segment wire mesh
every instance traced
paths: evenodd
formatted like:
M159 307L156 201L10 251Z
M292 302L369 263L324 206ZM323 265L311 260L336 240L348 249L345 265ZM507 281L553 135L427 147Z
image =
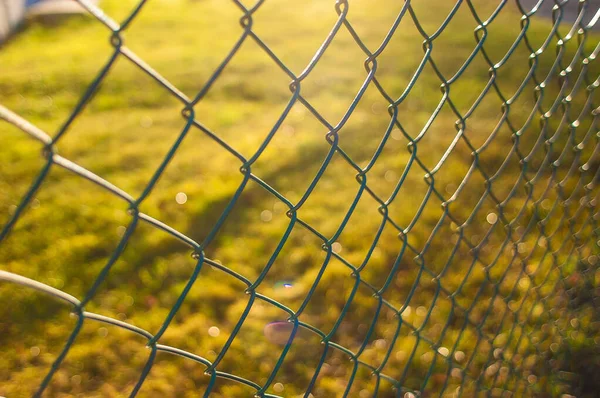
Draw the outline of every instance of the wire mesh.
M349 358L351 369L338 395L353 396L356 386L369 380L374 383L368 396L422 396L452 394L470 396L476 392L536 394L537 381L551 376L552 342L574 338L573 332L588 336L597 335L598 259L598 156L600 152L596 93L600 80L590 72L600 49L600 44L589 54L584 46L600 15L591 2L579 1L578 17L566 35L559 31L567 1L553 3L552 29L540 47L534 45L527 31L541 4L529 9L519 3L521 31L500 61L493 61L485 44L489 29L509 1L500 1L495 11L484 20L471 0L457 1L436 31L427 33L409 1L405 1L381 44L374 49L363 41L348 16L353 1L338 0L331 6L337 20L303 71L296 75L254 30L254 17L268 0L260 0L251 6L232 0L241 13L239 39L193 98L188 97L124 44L123 35L147 3L142 0L121 23L114 21L95 4L78 0L106 29L113 51L59 130L52 136L1 105L0 117L42 143L45 164L0 233L0 241L4 244L53 168L60 167L101 187L126 203L130 219L119 243L85 295L78 298L46 284L6 271L0 271L0 280L34 289L69 304L77 321L69 337L35 394L42 395L74 346L85 322L97 322L121 328L145 338L150 354L129 395L138 395L160 352L176 355L203 365L209 379L204 396L211 394L219 378L247 385L257 397L277 397L272 389L290 351L303 333L318 336L321 355L303 394L311 397L333 351ZM185 125L139 196L135 196L56 152L60 142L92 99L118 59L125 59L169 92L180 104ZM159 329L152 332L123 321L86 310L141 223L163 231L192 249L195 266ZM289 79L290 100L256 151L246 157L205 125L195 111L244 44L253 41ZM140 210L188 134L202 134L237 159L242 181L200 242ZM248 302L215 359L160 342L205 266L244 284ZM250 183L255 184L283 205L289 221L270 258L254 279L244 275L205 254ZM301 106L327 130L324 138L329 148L324 158L315 160L319 170L298 200L292 200L252 171L294 106ZM341 30L349 33L364 56L364 82L336 124L303 94L302 87ZM279 358L269 370L266 380L259 381L219 369L253 308L259 301L278 308L289 316L279 326L285 333ZM319 241L325 257L308 292L296 310L258 291L295 229L302 229ZM356 180L356 195L332 234L323 233L301 217L301 211L336 158L349 166ZM360 165L343 147L342 131L368 88L375 88L386 105L390 122L369 162ZM396 99L378 78L379 59L404 20L411 20L422 38L423 56L405 89ZM332 261L345 265L351 286L341 310L333 327L325 329L306 322L302 316ZM468 9L476 23L471 54L454 74L448 75L436 60L436 43L459 10ZM362 198L370 197L381 221L361 264L342 256L339 242ZM443 96L423 128L416 133L408 130L399 111L423 74L429 72L437 80ZM407 141L408 160L389 195L383 196L369 185L371 172L394 133ZM352 349L336 341L342 324L351 317L358 296L364 288L374 306L361 343ZM462 93L453 91L475 58L486 61L490 78L476 100L465 110L456 102ZM434 164L426 160L427 144L422 143L444 108L453 113L452 138L444 153ZM378 283L372 282L368 264L386 228L395 231L399 254ZM485 97L498 97L503 113L496 126L487 126L488 135L481 141L469 134L470 121ZM501 86L501 74L519 45L529 50L529 64L520 66L528 72L515 93L509 96ZM423 176L424 195L408 222L395 220L393 206L402 206L412 192L406 175L417 172ZM449 158L456 155L462 145L461 160L467 167L451 190L444 176ZM377 341L382 351L377 364L364 358L381 322L390 323L386 342ZM423 240L416 238L425 209L432 204L441 205L441 214ZM525 95L535 100L524 125L514 120L514 109ZM593 319L582 317L576 303L585 293L592 296ZM396 348L408 339L414 343L399 365L388 366ZM435 327L428 321L439 305L447 309L446 322ZM512 136L512 145L500 148L493 144L503 128ZM449 250L444 264L430 261L431 252L440 250L440 244ZM551 69L541 75L539 58L555 51ZM457 286L446 286L445 275L458 272L462 279ZM475 283L474 297L463 297L464 285ZM566 43L577 41L575 53L567 54ZM461 348L467 339L474 346L470 355ZM578 112L572 102L583 95L583 105ZM489 152L498 150L496 163L487 161ZM415 309L423 316L418 323L410 315ZM428 364L414 374L418 360ZM399 288L395 282L410 275ZM403 272L408 263L412 273ZM471 280L478 271L481 279ZM243 341L249 347L257 342Z

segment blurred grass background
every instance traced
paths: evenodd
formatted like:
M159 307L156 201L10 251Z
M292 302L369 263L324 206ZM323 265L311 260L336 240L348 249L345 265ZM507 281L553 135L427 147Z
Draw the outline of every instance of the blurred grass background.
M589 160L594 168L597 124L585 101L598 105L596 92L579 89L567 109L560 106L548 120L549 136L558 131L553 158L592 129L593 137L578 159L568 150L554 173L544 162L546 150L534 151L526 177L542 176L524 213L512 225L518 236L534 218L550 215L547 227L553 238L544 242L535 228L515 248L523 261L513 261L513 246L500 250L506 237L490 199L468 220L485 189L484 179L476 174L449 209L454 218L465 223L462 238L447 218L429 239L443 213L440 200L433 195L407 236L410 245L423 253L421 257L404 248L396 230L386 225L360 277L379 288L383 285L399 255L399 265L383 298L402 311L401 318L440 346L437 351L465 369L464 396L474 396L477 382L486 388L503 386L517 395L556 396L565 393L592 397L600 386L592 375L600 369L598 305L600 274L597 270L597 235L585 212L576 213L582 193L577 178L567 178L563 197L545 185L565 178L573 161ZM0 248L0 268L40 281L82 298L115 248L130 221L126 203L88 181L54 166L28 209ZM185 124L178 100L123 57L117 61L87 107L58 144L58 153L102 177L138 197ZM0 103L50 133L56 132L112 52L107 28L83 16L52 24L32 23L0 49ZM215 0L150 1L123 34L124 44L186 94L193 98L241 35L240 10L233 3ZM164 232L140 222L125 251L86 309L156 332L188 280L195 264L188 248ZM249 38L195 110L197 119L247 158L254 154L290 99L289 77ZM240 162L198 129L193 129L140 210L202 242L241 182ZM75 326L68 307L22 287L0 281L0 396L31 396ZM150 354L143 339L119 328L88 321L48 388L46 396L128 396ZM410 226L428 190L423 169L411 162L407 136L417 137L441 100L440 80L429 63L397 112L405 135L396 127L367 179L370 189L387 199L409 165L404 183L389 209L390 217L403 228ZM187 299L159 343L187 350L214 361L249 301L242 283L209 266L203 268ZM289 223L284 204L251 181L205 255L254 281L265 266ZM456 394L463 377L405 324L396 338L398 319L393 311L383 309L360 360L377 367L394 344L383 373L427 394ZM324 136L328 131L300 104L296 104L252 171L295 204L303 195L330 148ZM338 17L331 2L266 0L253 17L253 30L296 75L306 66ZM341 119L365 79L364 54L343 26L314 70L302 84L302 95L333 125ZM280 354L290 329L280 326L288 314L258 300L218 369L264 384ZM297 224L258 291L297 311L327 256L319 239ZM479 156L480 167L492 176L509 159L492 189L500 200L512 196L504 212L509 220L516 217L528 197L517 155L511 152L514 132L523 126L536 105L532 81L510 108L509 117ZM40 145L5 122L0 127L0 224L7 221L44 163ZM334 234L358 191L355 171L338 154L297 216L328 238ZM362 168L370 161L390 122L386 101L371 84L340 134L340 147ZM378 62L377 78L393 98L401 97L423 56L423 38L407 14ZM202 396L209 380L200 364L160 352L141 390L140 396ZM328 333L338 318L355 281L348 267L334 256L300 319ZM324 350L316 334L302 329L268 393L289 397L303 395ZM433 44L432 58L447 79L454 75L476 47L473 31L478 25L466 2ZM355 267L363 264L382 220L377 201L364 194L335 246L336 253ZM403 6L403 1L351 0L348 19L372 52L379 45ZM332 341L356 352L367 334L378 301L362 285ZM417 146L419 160L432 170L456 136L456 116L447 104ZM519 34L521 13L511 1L490 25L484 49L494 63L501 61ZM450 99L464 115L489 81L489 65L479 53L451 88ZM467 120L466 136L476 149L484 144L503 116L502 99L492 90ZM316 397L337 397L345 391L354 364L339 352L330 349L312 394ZM461 139L435 177L435 187L449 199L457 189L474 159L468 146ZM523 41L497 73L498 90L508 99L516 92L529 71L530 51ZM414 13L429 35L439 27L455 2L438 0L413 2ZM419 277L419 261L434 271L459 304L470 309L468 327L462 328L466 314L451 310L453 301L438 292L429 275ZM360 366L349 396L373 396L376 378ZM99 4L109 17L122 22L137 4L133 1L103 0ZM252 396L254 389L219 378L212 395L219 397ZM533 18L526 39L537 50L551 32L551 21ZM539 56L535 75L540 82L550 72L556 56L556 36ZM522 153L529 153L541 132L538 113L519 141ZM539 106L547 110L559 93L559 77L553 77ZM482 20L488 18L499 4L482 0L470 2ZM560 69L566 68L578 49L577 37L565 43ZM560 215L571 214L585 244L577 243ZM596 48L600 35L589 32L581 50L587 58ZM585 110L571 139L561 126L562 118L574 119ZM382 379L377 396L397 396L390 383ZM590 60L587 75L591 83L600 72L597 62ZM527 294L532 280L543 299ZM461 239L483 248L475 255ZM506 312L520 307L527 308L512 319ZM573 63L573 77L582 70L580 61ZM479 331L493 339L492 344L477 337ZM558 34L566 35L570 26L561 26ZM573 193L575 199L563 205L562 200Z

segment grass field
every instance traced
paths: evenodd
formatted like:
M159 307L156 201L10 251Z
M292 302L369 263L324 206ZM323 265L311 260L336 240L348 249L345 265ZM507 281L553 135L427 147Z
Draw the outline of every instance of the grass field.
M592 396L599 383L591 376L600 369L600 343L597 199L598 141L598 33L577 34L557 47L570 28L562 25L546 45L553 24L548 20L531 18L525 39L511 49L521 30L521 11L510 1L488 26L483 49L462 69L476 45L474 12L485 21L498 5L486 0L463 3L445 29L432 42L431 59L413 86L410 80L424 57L423 37L407 12L378 61L376 77L389 96L398 102L396 124L390 129L389 103L371 82L339 134L339 149L296 215L301 222L291 223L285 203L251 179L215 237L210 232L244 180L241 161L199 127L193 125L153 189L138 209L204 245L205 257L255 282L289 229L289 237L255 291L301 313L298 319L321 330L333 342L361 356L355 375L347 353L329 347L319 368L326 345L318 334L301 327L266 393L288 397L303 396L316 371L313 396L390 397L413 393L473 396L477 387L501 397L505 389L517 396ZM31 278L80 298L84 297L132 224L126 201L55 164L9 235L0 244L0 269ZM57 143L57 153L139 198L186 124L182 102L121 54L90 101ZM114 52L108 29L92 18L72 18L59 24L32 23L0 49L0 103L53 136L59 131L84 92ZM206 263L159 343L188 351L215 362L244 311L251 311L216 369L264 385L269 379L290 335L289 314L264 300L249 301L245 283ZM251 171L294 205L301 201L331 148L325 124L336 125L344 118L366 78L365 54L343 25L314 69L301 83L301 94L327 123L318 120L304 105L296 101ZM191 99L195 97L243 33L240 9L233 2L216 0L149 1L122 33L124 45ZM121 255L85 309L157 333L197 266L189 247L166 232L140 220ZM250 36L194 109L195 119L247 160L258 150L292 99L291 79ZM30 289L0 280L0 396L29 396L36 391L78 321L69 306ZM127 396L132 392L150 355L146 339L118 327L88 319L46 390L45 396ZM253 15L252 30L296 76L306 67L338 18L334 2L266 0ZM40 144L4 121L0 126L0 226L8 221L46 162ZM160 351L138 394L142 396L202 396L210 381L203 364ZM351 0L346 17L371 52L378 48L403 7L403 1ZM454 1L413 1L412 11L429 36L442 24ZM256 388L218 377L211 397L254 396ZM134 10L135 1L103 0L99 5L112 20L123 21ZM348 159L366 172L369 192L390 202L384 218L378 201L360 185ZM382 306L366 284L358 283L351 269L360 267L360 279L381 292L387 306ZM471 113L470 109L490 81L490 65L497 65L493 86ZM515 96L529 72L532 49L539 50L533 74L519 96ZM447 80L461 72L443 93L439 74ZM371 168L371 160L385 136L385 146ZM386 375L378 385L372 367ZM489 194L484 176L493 176ZM468 115L460 132L459 115ZM301 224L307 224L329 242L325 241ZM443 103L432 124L428 120Z

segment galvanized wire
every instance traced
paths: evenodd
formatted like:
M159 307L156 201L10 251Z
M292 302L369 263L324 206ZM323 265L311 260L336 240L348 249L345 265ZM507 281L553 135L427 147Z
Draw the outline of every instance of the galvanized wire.
M142 0L120 25L87 0L77 0L107 29L113 52L57 132L52 136L0 105L0 117L44 144L45 165L0 233L0 243L5 240L52 169L58 166L94 183L127 203L131 219L120 241L88 292L79 299L45 284L2 270L0 279L37 290L70 304L77 321L66 343L35 394L41 396L72 347L85 322L99 322L122 328L145 338L151 353L130 395L136 396L153 366L158 351L170 353L204 365L210 378L204 397L210 394L218 377L233 380L255 389L255 396L274 397L266 391L274 381L299 329L308 329L320 337L324 351L304 395L311 394L329 351L338 350L350 358L354 368L343 395L348 396L359 367L370 369L377 382L373 396L378 396L382 379L395 386L396 396L417 396L427 393L429 380L438 361L448 365L442 389L434 394L443 395L452 383L450 373L459 374L458 392L466 391L467 383L480 391L528 391L524 361L497 354L510 347L516 352L522 344L533 348L536 358L546 358L539 337L525 332L521 325L537 327L531 316L539 304L551 319L570 319L569 310L552 308L552 297L569 289L563 269L567 262L586 264L586 272L592 276L597 268L590 256L597 252L599 214L597 210L600 145L598 127L598 105L594 95L600 83L599 77L589 75L589 67L600 51L600 43L591 54L585 54L582 47L600 15L587 1L579 1L579 16L566 36L558 32L566 2L556 0L551 23L553 28L541 47L535 48L528 37L528 28L539 7L529 10L517 3L521 12L521 32L501 61L494 63L486 48L487 30L509 1L501 1L493 14L483 20L470 0L458 0L437 31L428 34L414 11L410 1L406 1L380 45L373 51L361 38L348 17L351 0L336 0L331 12L337 14L336 22L302 73L294 74L253 29L253 17L266 0L258 0L251 8L236 0L231 0L239 8L241 32L234 46L194 97L190 99L124 44L123 34L147 2ZM140 195L135 197L55 151L118 59L127 59L180 102L184 127ZM197 265L156 334L122 321L86 311L86 307L123 252L140 222L168 233L191 248ZM204 134L238 160L242 181L204 240L197 242L176 229L140 211L140 205L148 197L187 134ZM247 158L198 120L193 106L201 102L246 41L253 41L289 78L290 100L259 148ZM159 343L205 265L245 283L249 301L228 339L214 360ZM250 181L256 183L286 207L289 223L275 250L257 277L252 280L205 256L205 249L214 239ZM253 173L253 167L271 141L294 105L304 106L328 131L324 138L330 148L313 180L299 200L295 203ZM266 382L258 383L243 376L220 371L219 367L256 301L263 301L288 313L292 332ZM303 82L311 73L340 31L346 29L364 55L365 80L339 122L331 122L302 93ZM311 288L297 311L257 291L295 227L303 228L322 242L326 257ZM299 217L299 212L332 162L337 154L354 170L358 189L349 209L334 233L327 236ZM391 121L370 161L362 168L339 144L339 134L369 87L375 87L387 105ZM404 19L410 19L423 38L423 58L400 98L393 98L378 77L378 59ZM344 307L332 330L321 330L300 319L333 257L347 266L355 283ZM376 200L382 221L363 263L356 266L332 249L364 195ZM473 51L453 77L444 75L435 59L434 45L461 7L467 7L479 26L475 29ZM428 65L438 78L443 97L423 129L416 135L407 131L397 113ZM388 198L377 195L368 183L370 173L395 128L400 130L408 142L409 160L401 177ZM332 340L356 296L360 285L370 290L378 305L361 348L356 352ZM445 105L451 109L455 117L455 138L436 166L428 169L418 150L427 151L420 143ZM374 286L361 275L386 226L397 231L401 251L382 286ZM463 260L465 267L463 285L475 266L484 269L485 278L468 308L456 300L461 288L452 290L442 284L443 276L462 244L469 248L469 258ZM476 56L489 64L489 81L467 112L461 112L454 99L462 94L451 91ZM395 221L389 209L392 203L403 203L400 191L410 170L422 172L428 191L408 226ZM466 132L471 117L486 96L497 96L502 105L503 116L484 144L477 147ZM384 357L377 368L360 359L384 307L396 314L396 331ZM471 153L470 168L450 198L435 180L458 143L466 144ZM499 74L519 45L525 45L530 53L528 72L516 93L509 97L498 84ZM438 272L425 259L432 240L442 227L452 223L457 239L447 264ZM407 294L406 304L398 308L385 299L402 259L413 256L416 278ZM429 311L422 326L412 325L403 315L421 280L432 279L435 286ZM510 128L514 143L501 166L491 176L479 159L502 127ZM484 343L492 346L500 331L508 331L504 345L478 358L473 354L465 365L454 359L460 339L467 328L476 334L475 350ZM383 372L396 342L405 329L418 340L399 379ZM422 249L411 244L410 239L426 206L436 197L442 204L443 213ZM451 301L451 314L438 340L431 340L422 330L437 300L444 297ZM434 356L419 389L406 386L406 378L421 341ZM475 177L483 179L485 189L468 219L456 215L457 199ZM463 231L477 222L476 215L485 204L493 203L496 217L480 243L474 244ZM531 95L537 100L525 126L518 127L512 120L511 107L521 96ZM552 261L544 276L528 271L526 267L534 251L521 250L526 239L544 247L540 262ZM455 326L460 332L452 348L440 350L452 317L460 314L461 324ZM497 297L506 303L499 325L491 331L485 325ZM550 51L556 51L555 64L546 76L538 75L539 56ZM500 288L514 263L519 273L509 295L501 295ZM517 307L509 305L521 278L531 280ZM570 108L572 99L583 91L587 98L583 110L577 115ZM497 371L490 383L482 377L493 366L505 366L507 374L503 384ZM499 279L490 274L502 257L509 258L509 265ZM488 299L489 303L481 319L470 316L476 303ZM479 255L490 244L498 254L490 263ZM559 128L554 130L548 119L560 111L564 117ZM569 59L564 48L566 43L577 40L577 52ZM505 187L507 175L515 186L502 198L497 187ZM557 96L545 107L550 85L560 87ZM490 237L504 227L504 241L489 243ZM512 218L505 209L517 201L521 210ZM591 125L578 142L578 126L589 120ZM550 211L542 211L542 201L556 195ZM513 155L520 161L517 172L508 165ZM467 370L478 360L479 376ZM525 135L534 145L528 150L522 145ZM589 23L583 24L583 15L596 14ZM534 187L544 187L542 195L533 196ZM519 226L528 213L531 217L525 228ZM531 166L540 156L543 161L537 168ZM540 123L537 130L530 128L536 119ZM544 293L548 283L552 284L551 294ZM531 141L531 131L539 132ZM573 212L570 204L579 203ZM565 230L568 238L560 241ZM553 38L559 43L552 49ZM534 85L533 93L525 88Z

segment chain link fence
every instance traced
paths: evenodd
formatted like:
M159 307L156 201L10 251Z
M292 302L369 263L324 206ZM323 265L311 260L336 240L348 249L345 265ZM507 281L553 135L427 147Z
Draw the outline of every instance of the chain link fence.
M256 32L255 17L269 0L254 2L231 1L239 10L239 38L194 97L190 98L125 45L124 34L151 2L141 1L119 24L98 6L78 0L106 30L113 52L57 132L51 135L2 105L0 117L42 144L44 164L0 232L0 246L13 244L10 238L54 169L62 168L112 194L128 209L129 219L118 244L83 295L76 297L60 289L7 270L0 271L2 284L15 284L70 305L75 322L64 345L52 361L35 394L47 394L63 363L82 341L83 325L98 322L142 337L150 351L127 395L142 393L160 355L170 354L201 365L207 381L202 388L190 391L205 396L220 392L219 380L237 382L259 397L287 396L279 379L294 366L304 366L311 377L300 378L300 396L473 396L479 392L494 396L529 396L549 394L591 394L585 374L573 370L573 362L597 364L599 327L598 213L599 143L597 89L600 83L596 61L600 46L592 32L600 15L597 5L588 1L577 1L577 19L565 29L563 14L575 1L543 1L554 4L551 19L535 19L539 4L529 8L519 2L499 1L493 13L484 16L472 1L456 1L435 32L422 25L411 1L405 1L378 47L365 43L349 16L353 1L338 0L330 5L335 22L308 64L296 74ZM58 153L59 145L102 86L118 59L130 63L167 91L179 104L185 125L138 196ZM146 330L133 323L91 311L89 307L142 224L162 231L188 247L195 265L178 288L177 298L156 330ZM247 42L253 42L288 78L290 95L287 104L256 150L249 157L205 124L197 109ZM236 161L242 181L217 212L201 241L141 210L188 134L205 136ZM215 355L165 344L162 339L194 288L207 268L244 285L244 289L231 293L246 301ZM275 201L288 218L280 236L272 238L273 251L255 276L245 275L229 263L210 258L205 251L214 241L236 207L249 205L243 198L251 184ZM293 199L276 188L254 169L274 138L281 135L290 112L299 107L328 132L322 137L328 148L324 157L307 159L316 170L303 194ZM339 121L334 122L302 90L340 32L350 35L364 57L364 79ZM287 246L300 244L290 236L301 229L324 254L322 263L314 264L310 287L291 305L263 291L265 282ZM347 176L354 177L354 196L331 232L324 232L302 213L317 188L336 162L343 162ZM391 93L379 76L380 60L403 22L413 24L421 37L422 57L399 97ZM360 131L357 139L376 136L378 143L368 160L359 162L345 146L344 129L367 91L375 88L390 117L385 131ZM266 343L240 336L243 327L255 328L247 319L258 304L286 313L280 322L269 323L263 331L277 357L259 380L241 366L236 373L223 368L224 361L246 362L255 346ZM470 13L476 24L469 57L450 75L436 58L438 42L459 11ZM402 108L425 74L437 81L442 97L420 130L405 128L411 114ZM368 199L377 227L373 235L355 234L367 250L358 262L344 238L361 203ZM397 176L385 175L394 187L385 194L373 187L376 166L392 141L406 142ZM489 31L509 8L520 31L501 58L493 57ZM466 108L460 99L471 63L485 62L488 74L484 88ZM503 76L518 48L527 48L528 64L518 65L525 76L512 94L503 87ZM496 124L471 128L471 121L484 100L491 97L500 102L501 116ZM440 114L449 110L451 117L443 119L444 151L433 162L428 140ZM383 269L370 266L378 254L378 245L391 230L397 253ZM317 315L339 305L333 324L318 327L304 314L317 297ZM543 21L550 29L541 42L528 31L532 21ZM337 263L344 271L335 276L348 285L347 291L323 277ZM332 356L342 357L348 369L340 377L333 367ZM319 352L317 362L304 364L301 352L313 349ZM319 219L330 218L326 205L316 213ZM217 154L203 153L197 161L208 162ZM521 98L533 101L524 112ZM318 387L331 379L332 388ZM549 53L553 62L542 65ZM417 172L420 182L408 177ZM270 220L271 211L261 217Z

